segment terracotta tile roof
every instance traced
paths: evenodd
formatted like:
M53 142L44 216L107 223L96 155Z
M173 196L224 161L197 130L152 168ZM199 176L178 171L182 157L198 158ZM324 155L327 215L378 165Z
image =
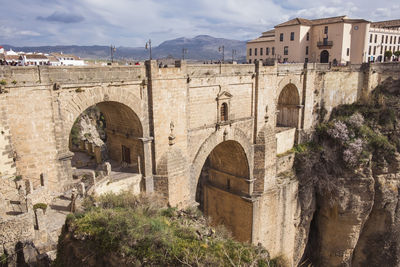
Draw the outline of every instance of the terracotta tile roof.
M48 61L54 62L58 62L58 59L54 56L50 55L46 57L50 60Z
M264 37L273 36L275 35L275 30L273 29L262 33L263 38Z
M295 18L286 22L276 25L275 28L278 27L290 26L297 25L304 25L309 26L325 24L338 23L342 22L353 23L366 22L368 23L369 21L362 19L350 19L346 16L345 15L341 16L334 17L315 19L311 20L300 18Z
M73 60L80 60L80 58L76 56L71 54L55 53L51 53L51 55L56 57L57 58L73 58Z
M371 25L372 28L396 28L400 27L400 19L396 19L398 20L392 20L376 22L372 22Z
M5 59L8 60L12 60L16 61L19 60L20 56L18 55L5 55Z
M24 56L28 59L46 59L46 60L48 59L47 56L46 56L42 54L27 54Z
M309 20L301 18L295 18L293 19L288 21L277 25L276 24L275 28L278 27L290 26L297 25L306 25L311 26L312 24L313 23Z

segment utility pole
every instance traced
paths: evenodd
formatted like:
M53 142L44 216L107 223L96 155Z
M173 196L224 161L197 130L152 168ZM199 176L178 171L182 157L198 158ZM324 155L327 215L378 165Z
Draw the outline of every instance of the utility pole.
M114 56L114 52L115 54L116 50L115 46L111 45L110 47L111 57L111 62L113 62Z
M183 55L187 54L188 50L186 48L182 48L182 60L186 59L185 58L185 56Z
M237 51L234 49L232 49L232 65L234 61L234 55L236 55Z
M151 61L152 59L152 51L151 40L150 38L148 42L146 42L145 49L148 50L149 50L149 57Z
M223 51L222 52L222 63L224 63L224 45L223 45L219 47L219 52Z

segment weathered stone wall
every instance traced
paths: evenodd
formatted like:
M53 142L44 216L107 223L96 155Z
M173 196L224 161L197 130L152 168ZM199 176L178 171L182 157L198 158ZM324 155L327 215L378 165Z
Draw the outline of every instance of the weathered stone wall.
M375 88L377 84L390 77L399 78L399 64L352 65L345 67L331 67L326 64L289 64L269 66L255 65L187 65L184 61L171 68L159 68L155 61L148 61L146 66L106 67L0 67L0 80L5 80L7 84L1 88L0 101L0 129L5 129L4 134L0 135L0 172L13 174L17 173L30 180L37 186L42 173L46 174L51 190L61 190L62 185L71 178L71 170L69 146L69 136L73 123L80 114L90 106L97 104L105 110L108 131L113 135L111 146L116 160L121 158L121 144L130 145L132 162L141 157L141 167L147 189L153 186L168 198L171 205L186 206L194 203L196 188L201 170L208 156L220 143L230 140L235 141L242 147L247 158L249 170L249 186L245 191L242 184L238 183L239 191L248 192L253 206L232 199L230 194L212 194L208 199L211 206L219 201L221 209L236 215L239 206L245 210L245 215L240 215L247 233L241 239L264 243L275 254L293 255L296 212L297 182L277 177L277 173L289 168L290 160L279 160L278 164L283 164L284 168L277 167L277 153L285 151L311 131L323 114L326 118L335 106L356 101ZM292 125L297 130L282 142L277 142L276 130L278 102L281 94L288 85L299 95L296 100L297 122ZM9 158L11 151L15 151L15 170ZM224 118L221 109L223 103L227 108ZM216 180L226 180L225 176L217 175ZM225 218L235 221L231 227L237 227L234 217Z
M12 147L10 129L8 125L8 115L7 117L8 112L6 102L0 98L0 177L11 176L16 176L16 167L13 159L14 155L14 151Z

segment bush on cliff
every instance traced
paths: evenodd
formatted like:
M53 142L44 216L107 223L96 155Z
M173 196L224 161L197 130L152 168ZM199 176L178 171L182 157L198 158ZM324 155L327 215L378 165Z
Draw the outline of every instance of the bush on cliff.
M104 265L114 266L119 265L153 266L155 265L172 266L279 266L278 260L269 260L269 254L265 249L234 241L221 226L216 229L209 227L206 220L197 209L178 210L174 208L164 208L158 199L143 196L135 197L128 193L124 193L119 195L109 194L99 198L86 201L86 211L80 215L71 216L67 219L66 228L60 239L56 263L59 266L71 264ZM71 253L75 248L79 247L80 253ZM95 203L96 207L91 204Z

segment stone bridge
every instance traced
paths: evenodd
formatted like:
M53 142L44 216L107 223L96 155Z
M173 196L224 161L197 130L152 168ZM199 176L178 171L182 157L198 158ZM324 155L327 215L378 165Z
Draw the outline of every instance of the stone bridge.
M147 61L145 66L69 67L0 67L1 92L0 97L0 177L17 174L32 181L35 187L40 183L40 176L45 174L53 191L60 191L72 178L70 139L71 129L76 119L88 108L96 105L105 117L109 157L115 161L131 163L142 174L141 191L155 191L165 195L172 206L183 207L196 204L217 224L225 224L239 240L263 244L274 255L284 255L290 261L297 261L306 235L297 229L299 223L298 182L289 175L283 175L291 170L295 156L290 151L294 144L307 140L315 124L320 120L326 118L335 106L364 98L383 78L399 75L399 64L354 65L343 67L331 67L325 64L291 64L268 66L253 64L188 65L184 60L176 62L175 67L159 68L156 61Z

